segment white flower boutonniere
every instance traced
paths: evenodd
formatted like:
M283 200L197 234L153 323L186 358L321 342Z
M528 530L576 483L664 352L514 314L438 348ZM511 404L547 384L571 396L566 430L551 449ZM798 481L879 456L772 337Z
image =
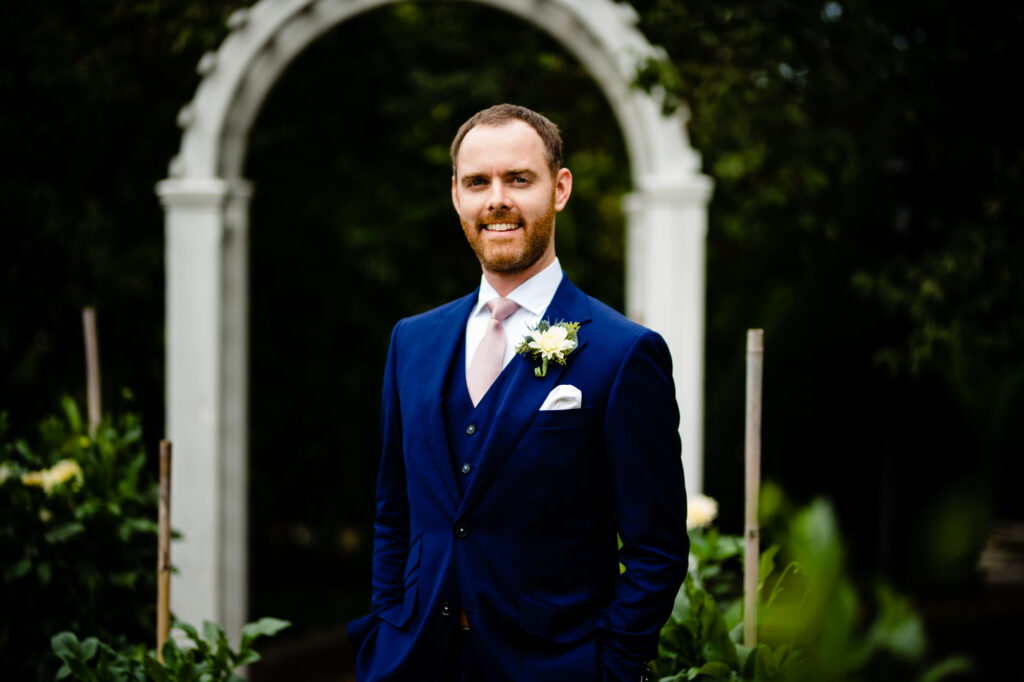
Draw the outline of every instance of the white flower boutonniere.
M580 326L579 322L560 322L553 324L543 319L537 326L531 329L516 348L516 353L540 361L541 365L535 368L535 376L540 377L546 376L549 361L553 360L559 364L566 365L566 358L578 347L577 334Z

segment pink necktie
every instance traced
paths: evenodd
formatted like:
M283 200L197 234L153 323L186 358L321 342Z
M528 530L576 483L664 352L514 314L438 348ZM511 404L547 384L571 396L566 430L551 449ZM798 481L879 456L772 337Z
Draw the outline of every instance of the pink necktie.
M519 306L513 301L501 297L490 300L486 304L492 315L488 327L472 359L467 374L467 384L469 395L475 408L502 370L506 344L503 323Z

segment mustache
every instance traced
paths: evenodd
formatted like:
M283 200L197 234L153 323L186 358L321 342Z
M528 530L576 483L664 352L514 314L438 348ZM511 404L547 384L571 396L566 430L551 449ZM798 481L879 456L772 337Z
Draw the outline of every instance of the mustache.
M490 214L487 218L480 221L478 225L482 226L503 223L521 223L522 219L518 212L499 209Z

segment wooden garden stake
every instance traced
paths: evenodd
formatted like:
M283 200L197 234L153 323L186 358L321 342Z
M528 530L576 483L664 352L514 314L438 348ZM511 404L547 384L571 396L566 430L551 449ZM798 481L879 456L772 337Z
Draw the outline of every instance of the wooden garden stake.
M745 441L746 480L745 493L745 541L744 564L744 646L753 647L757 645L757 616L759 548L759 527L758 512L760 479L763 355L763 329L750 329L747 333L746 362L746 418Z
M158 515L159 539L157 568L158 572L157 623L156 649L158 662L163 662L162 649L169 633L170 616L169 603L171 569L170 558L170 505L171 441L161 439L159 455L159 510Z
M87 306L83 311L83 326L84 330L87 376L87 394L90 437L94 436L100 422L102 413L99 358L99 348L95 309Z

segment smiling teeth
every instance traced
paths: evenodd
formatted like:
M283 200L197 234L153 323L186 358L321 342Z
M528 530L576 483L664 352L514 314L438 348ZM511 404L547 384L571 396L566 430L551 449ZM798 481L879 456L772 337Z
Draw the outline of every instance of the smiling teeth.
M500 232L509 231L515 229L519 227L517 223L498 223L494 224L489 224L485 226L486 230Z

